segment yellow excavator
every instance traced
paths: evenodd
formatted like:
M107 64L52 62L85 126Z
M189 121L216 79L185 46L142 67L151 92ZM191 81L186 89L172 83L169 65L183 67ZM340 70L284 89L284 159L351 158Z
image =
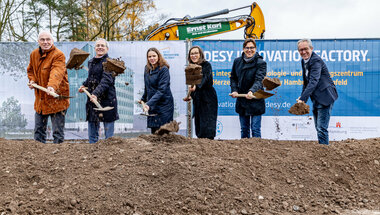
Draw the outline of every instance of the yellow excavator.
M197 39L232 31L245 27L244 34L244 38L264 39L265 26L264 17L261 9L255 1L252 5L242 7L230 10L226 9L219 11L195 17L186 16L183 18L172 18L168 20L162 25L150 32L145 39L149 41L161 40L176 40ZM228 14L230 12L246 8L251 7L251 13L248 15L243 15L227 18L216 18L208 19L208 18L224 14Z

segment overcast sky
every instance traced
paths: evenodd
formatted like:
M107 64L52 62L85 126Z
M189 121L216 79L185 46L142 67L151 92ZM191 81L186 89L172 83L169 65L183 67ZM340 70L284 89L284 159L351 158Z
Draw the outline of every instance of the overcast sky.
M265 39L270 39L329 38L380 38L380 0L256 0L264 14L266 28ZM167 14L169 18L181 18L187 15L196 16L218 11L224 9L233 9L250 5L255 1L245 0L155 0L157 12ZM233 32L207 37L207 39L243 39L243 30L238 30ZM247 8L219 17L230 17L240 15L248 15L251 9Z

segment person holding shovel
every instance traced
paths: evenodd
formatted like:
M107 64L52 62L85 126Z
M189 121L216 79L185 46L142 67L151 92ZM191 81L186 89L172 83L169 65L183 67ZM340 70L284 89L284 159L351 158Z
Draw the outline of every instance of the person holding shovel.
M300 39L297 43L298 50L302 58L301 63L303 74L303 86L301 96L297 100L298 103L306 103L310 97L313 104L313 110L314 122L317 134L319 144L329 145L329 141L328 128L331 114L334 103L337 100L338 96L337 90L335 85L331 78L330 74L326 65L322 59L314 52L312 43L310 39Z
M109 44L106 40L101 38L95 42L95 50L96 56L88 61L88 77L78 90L81 94L86 89L91 94L86 103L86 121L88 121L88 127L89 143L96 143L99 138L99 134L100 122L103 122L104 128L105 138L111 138L114 134L114 122L119 119L117 105L117 101L115 85L115 79L110 72L104 72L102 63L108 58ZM104 111L93 110L98 107L94 104L97 100L102 107L114 107L110 110Z
M233 98L237 98L235 109L239 116L241 128L241 138L250 138L250 130L252 133L252 137L256 137L261 138L261 120L262 116L265 112L265 99L256 99L253 93L264 88L262 82L266 74L267 64L263 59L256 51L256 43L254 39L248 37L243 44L243 54L234 60L230 79L231 95ZM237 99L238 94L247 94L246 97L238 97Z
M38 40L39 47L31 52L29 64L27 68L27 73L29 81L28 85L31 89L35 89L35 97L34 108L36 112L35 117L34 139L45 144L47 133L46 134L48 119L50 117L52 123L53 135L53 143L62 143L64 139L65 115L70 103L69 99L59 99L52 96L55 93L66 96L69 96L69 87L68 76L65 64L65 57L62 51L55 47L52 35L47 31L43 31L39 33ZM48 93L33 87L37 85L45 89Z
M145 86L144 89L144 93L139 103L143 104L144 108L144 112L150 113L147 119L147 127L151 129L152 134L156 132L161 126L172 121L173 121L174 107L174 102L172 94L170 87L170 80L169 65L163 57L157 48L149 48L147 52L147 63L144 70L144 82Z
M188 55L188 60L189 64L199 64L202 68L202 79L201 83L197 85L189 86L189 91L191 92L190 97L183 98L185 101L189 101L193 98L193 113L195 129L196 136L199 138L203 138L214 139L216 135L216 126L217 120L218 104L217 95L215 90L213 86L213 77L211 64L207 61L205 59L203 51L199 46L195 46L190 49Z

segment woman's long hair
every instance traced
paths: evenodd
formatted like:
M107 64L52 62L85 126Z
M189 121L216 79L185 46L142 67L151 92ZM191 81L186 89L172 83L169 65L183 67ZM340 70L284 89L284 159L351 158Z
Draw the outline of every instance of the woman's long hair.
M203 50L198 46L195 46L191 47L188 53L188 59L187 59L189 63L200 64L201 64L206 61L205 58ZM190 55L191 51L196 48L197 48L199 52L200 56L199 60L197 61L199 62L192 62Z
M169 65L160 52L157 48L152 47L147 50L147 64L145 68L145 72L150 72L148 71L153 70L157 67L153 65L149 62L148 57L148 53L151 51L155 52L158 56L157 66L160 68L164 67L162 66L167 66L169 69Z

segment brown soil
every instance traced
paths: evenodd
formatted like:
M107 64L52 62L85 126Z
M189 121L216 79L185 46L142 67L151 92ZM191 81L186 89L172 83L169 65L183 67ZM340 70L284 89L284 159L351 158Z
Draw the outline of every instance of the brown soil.
M189 64L185 69L186 80L186 84L189 85L196 85L201 83L202 79L202 68L200 65L194 64Z
M262 90L260 90L256 91L253 95L258 99L263 99L268 98L274 95L274 94L267 92L266 92Z
M307 103L302 102L300 103L296 103L292 106L291 107L288 112L295 115L303 115L308 114L310 113L310 109L309 105L305 104Z
M103 67L104 71L112 72L113 74L113 76L118 76L119 74L123 74L125 69L126 69L124 61L117 59L107 58L105 63L104 61L103 63Z
M280 141L259 139L223 140L192 139L173 134L163 135L144 135L133 139L112 138L93 144L84 143L44 144L29 140L17 141L0 139L0 214L118 214L141 214L171 214L248 214L273 215L308 214L312 215L331 214L349 214L355 210L379 210L380 200L380 139L352 140L334 142L329 146L319 145L314 142L304 141Z
M70 57L67 63L66 68L69 69L74 69L72 68L78 69L81 65L87 58L90 54L89 53L77 48L73 48L70 53Z
M280 86L281 86L281 81L277 78L275 78L265 77L262 82L264 87L265 87L266 90L272 90Z
M174 120L161 126L155 133L155 134L160 135L169 134L171 132L178 132L179 130L179 124L181 124L176 121Z

